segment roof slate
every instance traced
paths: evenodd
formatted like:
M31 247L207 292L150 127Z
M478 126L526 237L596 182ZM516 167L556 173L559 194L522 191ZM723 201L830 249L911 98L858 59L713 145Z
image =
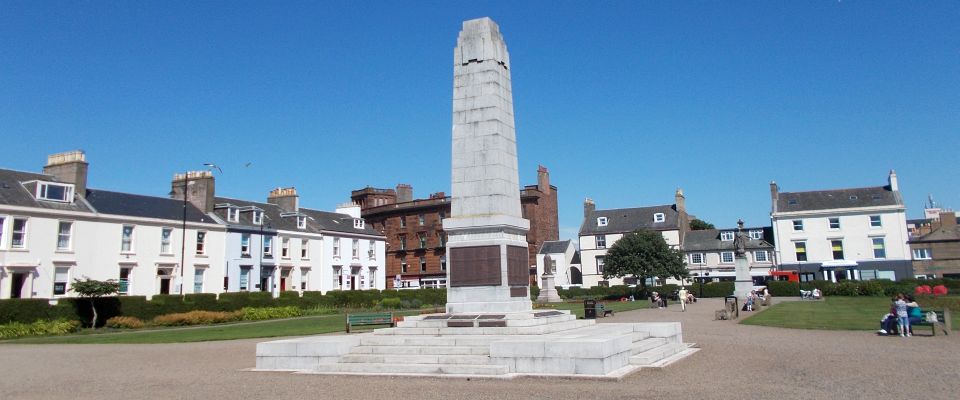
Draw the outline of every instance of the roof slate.
M960 241L960 226L954 225L946 228L942 227L937 229L932 232L925 235L910 239L909 243L937 242L944 241Z
M564 240L562 241L544 241L538 254L565 253L571 241L569 240Z
M102 190L88 189L86 199L99 213L136 217L163 219L181 221L184 216L183 202L179 200L161 197L148 196ZM193 222L218 223L214 219L204 213L192 204L187 202L186 221Z
M684 252L701 251L734 251L734 241L722 241L719 234L724 231L736 231L736 227L731 229L712 229L692 231L686 233L685 239L682 248ZM761 228L744 228L744 231L763 229L765 240L761 239L749 239L744 247L747 249L773 249L772 228L767 227Z
M858 208L880 206L899 205L903 204L900 194L891 190L889 186L881 186L879 187L871 187L829 190L800 192L784 192L778 194L777 203L777 212L788 212L835 209Z
M0 169L0 204L16 206L71 211L88 212L93 211L82 201L76 201L72 203L62 203L58 202L37 200L32 192L27 190L22 183L35 180L53 182L59 182L55 178L49 175L3 169Z
M596 210L588 214L584 219L579 232L580 236L600 234L621 233L627 233L642 229L662 231L680 229L679 214L674 205L662 205L648 207ZM655 223L653 218L656 213L666 214L664 222ZM598 226L597 221L599 217L607 217L607 226Z

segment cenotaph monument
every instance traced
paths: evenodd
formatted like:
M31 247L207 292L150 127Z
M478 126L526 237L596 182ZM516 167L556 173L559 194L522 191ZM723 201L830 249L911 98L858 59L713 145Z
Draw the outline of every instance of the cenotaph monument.
M680 322L597 324L595 320L583 320L564 309L532 309L528 285L526 233L530 224L521 216L509 55L498 25L488 18L464 21L454 51L453 127L452 132L452 213L442 224L447 236L448 281L446 313L407 316L394 327L376 329L365 334L327 335L262 342L257 345L255 370L323 374L444 376L472 377L562 376L618 378L644 367L659 367L688 356L698 349L682 341Z
M741 218L738 222L738 230L735 234L734 241L735 267L735 287L734 296L743 301L748 297L753 288L753 281L750 272L749 262L746 257L746 246L749 239L748 234L743 230L744 223Z

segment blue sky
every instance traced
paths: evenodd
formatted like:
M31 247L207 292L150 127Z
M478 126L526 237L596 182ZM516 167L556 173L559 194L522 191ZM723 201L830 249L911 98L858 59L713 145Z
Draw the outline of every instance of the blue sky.
M521 184L535 184L537 164L546 165L559 189L561 237L574 237L581 221L583 198L594 198L599 209L670 204L676 187L685 189L689 211L719 226L733 226L741 216L750 225L769 224L769 182L776 179L783 192L882 185L890 168L897 169L910 217L919 217L928 192L945 205L960 209L960 171L956 157L960 136L960 2L829 1L685 2L345 2L6 1L0 2L0 131L5 150L0 167L38 172L49 153L81 148L88 154L91 187L165 196L173 173L215 163L223 168L216 185L220 195L262 200L273 186L296 186L305 206L327 209L347 200L352 189L410 183L418 197L449 189L452 76L452 52L462 20L489 15L501 25L511 56Z

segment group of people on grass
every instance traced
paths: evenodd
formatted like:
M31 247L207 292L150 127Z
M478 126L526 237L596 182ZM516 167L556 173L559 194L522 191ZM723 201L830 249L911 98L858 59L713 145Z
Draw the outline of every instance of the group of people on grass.
M815 288L812 290L800 290L801 295L801 299L818 299L822 298L822 293L819 288Z
M694 303L698 300L693 293L685 289L685 287L682 287L678 290L677 295L678 301L682 301L684 305L685 304L690 304ZM660 309L666 309L668 304L666 296L662 295L658 292L655 291L651 293L650 300L653 306L655 306Z
M772 296L769 291L765 286L761 291L755 290L751 290L744 302L744 304L741 310L744 311L753 311L753 306L761 302L765 305L770 304L770 300Z
M881 328L877 333L881 335L894 335L898 332L901 337L907 337L912 336L911 325L921 322L923 317L923 313L920 307L912 296L900 294L893 298L889 312L885 314L881 321Z

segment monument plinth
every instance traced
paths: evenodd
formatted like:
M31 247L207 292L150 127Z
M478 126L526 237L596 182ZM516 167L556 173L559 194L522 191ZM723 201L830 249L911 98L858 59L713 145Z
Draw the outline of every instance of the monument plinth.
M451 216L442 222L449 239L447 244L448 276L447 313L500 313L530 311L526 234L530 223L521 217L518 168L511 87L509 54L498 26L488 17L464 22L454 50L454 66L451 196Z
M748 261L746 257L746 244L749 239L746 233L743 229L744 223L741 219L738 222L738 229L734 239L735 267L735 287L734 296L742 301L745 300L753 289L753 282Z

